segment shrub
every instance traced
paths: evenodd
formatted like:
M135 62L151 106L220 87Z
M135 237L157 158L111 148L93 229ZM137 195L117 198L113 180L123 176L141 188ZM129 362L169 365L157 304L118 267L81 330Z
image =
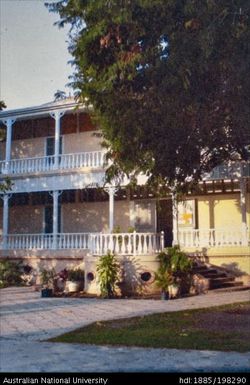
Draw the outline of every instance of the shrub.
M115 294L115 286L118 280L120 268L115 256L109 252L108 254L101 257L100 258L99 262L97 265L98 281L100 284L100 288L102 297L106 298L110 298L114 296Z
M41 282L42 285L47 287L50 288L54 288L55 282L57 275L54 268L50 269L42 269L40 274Z
M8 260L4 260L0 261L0 288L4 288L4 287L20 285L24 283L22 279L23 270L21 262L15 262Z
M160 265L156 273L156 285L164 291L168 291L168 285L173 284L179 284L184 286L189 279L189 274L191 271L192 263L186 254L180 250L179 246L172 247L166 248L166 252L161 252L157 257L158 262L159 260Z

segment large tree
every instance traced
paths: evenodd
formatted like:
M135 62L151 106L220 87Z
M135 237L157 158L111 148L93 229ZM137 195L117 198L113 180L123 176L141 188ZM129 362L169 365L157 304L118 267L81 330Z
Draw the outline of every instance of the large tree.
M60 14L59 27L69 23L71 27L70 49L75 67L72 84L78 92L81 99L91 103L113 163L108 172L108 178L125 174L132 176L142 172L150 176L150 182L164 182L171 186L182 185L188 180L197 181L204 172L223 162L236 157L245 159L247 155L246 146L248 139L250 87L249 66L250 59L249 0L72 0L64 0L48 5L50 10Z
M12 183L9 177L6 177L0 184L0 192L5 192L9 190L11 190L12 184ZM0 141L4 139L6 134L6 130L0 127ZM0 100L0 111L6 108L8 108L7 107L4 101L2 100Z

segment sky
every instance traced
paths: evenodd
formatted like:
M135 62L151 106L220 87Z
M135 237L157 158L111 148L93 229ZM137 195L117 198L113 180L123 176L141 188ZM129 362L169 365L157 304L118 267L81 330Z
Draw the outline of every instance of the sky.
M54 99L54 93L58 90L62 90L69 94L70 89L64 86L69 82L68 77L72 72L72 67L68 62L71 58L67 49L67 36L68 28L59 29L52 24L59 19L57 14L49 13L47 9L44 5L45 0L0 0L0 100L4 101L8 109L19 108L34 106L49 102Z

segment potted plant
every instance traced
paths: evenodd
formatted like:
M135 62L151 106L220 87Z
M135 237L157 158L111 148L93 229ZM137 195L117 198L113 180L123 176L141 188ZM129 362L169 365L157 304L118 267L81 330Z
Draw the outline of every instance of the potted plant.
M157 257L160 265L156 274L156 285L162 289L162 297L167 295L163 293L168 293L168 298L175 298L179 295L182 282L186 280L188 276L191 269L192 264L188 257L185 253L180 250L179 246L175 246L173 247L167 248L166 252L161 252Z
M80 290L80 289L84 287L84 271L81 269L80 268L76 269L68 270L67 275L66 287L68 292L76 292Z
M52 297L55 285L56 272L55 272L54 268L50 269L42 269L40 274L41 284L42 284L41 297Z
M104 298L113 298L115 294L115 287L118 282L119 278L119 274L120 268L115 256L115 255L108 252L108 254L101 257L100 258L99 262L97 265L98 281L100 284L101 296Z
M173 276L171 270L171 263L170 258L167 253L163 252L161 252L157 257L158 262L159 260L159 267L156 273L155 274L155 278L156 286L160 288L161 290L161 298L164 299L168 299L169 297L169 285L173 283Z

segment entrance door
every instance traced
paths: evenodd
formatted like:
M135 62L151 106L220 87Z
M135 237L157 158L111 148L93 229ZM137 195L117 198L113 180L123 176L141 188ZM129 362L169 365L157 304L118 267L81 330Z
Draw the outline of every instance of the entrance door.
M172 204L172 200L170 199L166 199L162 200L157 201L157 232L164 231L164 239L165 247L169 247L172 246L173 236L173 221Z

